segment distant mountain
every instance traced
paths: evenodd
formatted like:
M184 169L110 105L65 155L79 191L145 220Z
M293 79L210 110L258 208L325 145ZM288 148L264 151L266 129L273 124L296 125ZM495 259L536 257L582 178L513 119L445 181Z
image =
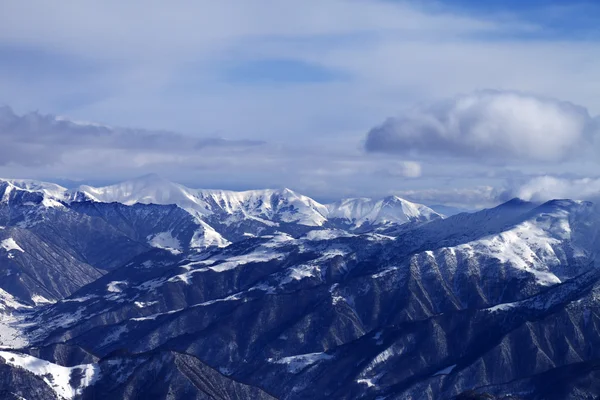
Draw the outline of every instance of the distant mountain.
M201 217L217 216L219 223L234 224L244 220L252 220L266 224L275 223L295 223L306 226L327 226L327 221L338 219L349 225L357 227L367 224L375 226L393 223L405 223L411 221L427 221L441 216L426 206L409 202L394 196L379 200L363 199L347 199L333 204L323 205L306 196L301 195L289 189L274 190L270 189L238 192L218 190L191 189L168 181L156 175L148 175L137 179L101 188L83 186L70 193L71 198L105 202L119 202L125 204L145 203L166 204L175 204Z
M596 265L600 243L600 212L592 202L559 200L538 204L515 199L494 208L444 218L429 208L393 196L378 200L349 199L325 205L286 189L239 192L189 189L152 175L111 187L69 189L31 181L0 181L0 389L14 398L41 399L147 398L152 399L470 399L474 398L579 399L600 397L596 382L600 356L600 307L600 270Z
M0 281L0 287L22 304L35 305L36 300L54 302L69 294L131 258L152 248L164 249L176 254L221 247L252 237L283 232L298 236L314 228L375 229L413 221L423 222L441 217L424 206L410 203L398 198L389 198L379 201L349 200L333 205L324 205L288 189L235 192L231 191L192 189L168 181L156 175L149 175L137 179L110 186L98 188L84 186L70 190L55 184L30 180L0 180L0 238L7 253L7 271ZM343 208L355 201L363 205L350 210Z
M396 224L401 224L418 221L423 222L441 218L442 216L430 208L420 204L413 203L395 196L390 196L379 200L375 200L366 198L347 199L331 204L327 205L328 214L329 220L340 220L354 227L359 228L366 225L371 226L378 226Z
M344 228L352 229L370 227L371 229L392 224L401 224L409 222L424 222L443 217L424 205L409 202L396 196L390 196L379 200L366 198L346 199L330 204L321 204L310 198L288 189L269 189L244 191L240 192L220 190L192 189L169 181L156 175L148 175L136 179L105 187L82 186L70 190L54 184L29 180L0 180L0 185L5 186L4 202L8 201L10 192L39 194L47 204L62 205L86 201L107 203L176 205L205 221L227 226L250 222L266 227L272 227L281 224L292 224L310 227L320 226L324 227L342 224Z

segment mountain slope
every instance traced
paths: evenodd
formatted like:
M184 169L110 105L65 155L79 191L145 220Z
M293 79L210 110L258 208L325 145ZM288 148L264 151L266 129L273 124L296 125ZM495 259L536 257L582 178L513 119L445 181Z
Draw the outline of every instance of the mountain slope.
M408 222L417 221L423 222L441 218L441 215L429 208L423 205L409 202L396 196L390 196L380 200L366 199L368 198L347 199L331 204L327 205L329 219L339 220L343 223L359 228L365 225L375 226L380 225L403 224Z
M357 227L367 224L372 225L402 224L411 221L428 221L442 216L425 206L407 201L396 196L392 196L379 200L361 198L357 199L347 199L333 204L323 205L306 196L301 195L288 189L275 190L269 189L238 192L219 190L192 189L168 181L155 175L149 175L137 179L102 188L83 186L70 194L71 198L105 202L119 202L125 204L143 203L166 204L175 204L195 214L221 224L228 225L237 224L245 220L250 220L268 225L280 223L291 223L307 226L328 226L327 222L332 220Z
M596 211L590 203L569 201L550 202L540 206L514 201L494 209L414 226L394 239L374 233L355 234L337 230L315 230L295 238L285 234L245 240L201 254L173 254L159 250L144 254L81 289L77 294L33 313L22 328L37 353L69 361L68 367L86 362L89 353L99 360L126 349L127 360L149 352L170 351L191 355L231 379L261 389L277 398L407 398L450 398L462 392L517 381L524 386L537 387L532 376L600 356L585 343L596 343L596 296L600 273L593 267L595 242L588 240ZM540 279L542 272L557 279ZM479 228L465 231L464 224ZM540 335L553 339L540 342Z
M28 355L55 365L56 371L98 370L97 378L84 386L79 378L64 388L84 400L102 397L176 399L199 398L264 398L295 399L356 398L417 399L489 398L558 399L596 398L600 393L595 370L599 364L600 271L596 264L600 242L600 212L592 202L556 200L539 205L515 199L494 208L442 218L400 198L348 200L324 207L288 190L246 192L188 191L194 204L206 205L207 214L173 205L140 204L161 197L150 190L129 195L130 205L110 201L121 197L94 200L79 192L47 193L13 187L0 209L0 266L26 271L27 264L14 264L45 248L97 269L100 274L53 298L54 303L35 302L31 290L22 295L0 290L0 341L11 348L0 363L7 379L0 380L0 391L18 387L20 396L47 398L49 385L40 374L20 369L15 361ZM32 269L32 282L43 282L44 270L53 282L62 282L51 272L61 270L55 259L45 258L53 267ZM222 245L196 246L197 239L210 230L225 240ZM59 203L51 207L43 204L46 195ZM186 189L174 186L178 197ZM70 263L66 271L77 271Z

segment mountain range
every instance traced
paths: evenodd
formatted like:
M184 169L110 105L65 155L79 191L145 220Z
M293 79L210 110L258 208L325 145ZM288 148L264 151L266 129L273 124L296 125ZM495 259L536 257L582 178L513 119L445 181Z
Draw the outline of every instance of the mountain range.
M596 266L600 226L600 212L592 202L562 199L539 204L515 199L491 209L445 216L428 207L393 196L380 199L355 198L324 204L288 189L235 191L191 189L153 175L110 186L67 189L55 184L26 180L0 180L0 397L12 399L547 399L593 399L600 395L599 379L600 271Z

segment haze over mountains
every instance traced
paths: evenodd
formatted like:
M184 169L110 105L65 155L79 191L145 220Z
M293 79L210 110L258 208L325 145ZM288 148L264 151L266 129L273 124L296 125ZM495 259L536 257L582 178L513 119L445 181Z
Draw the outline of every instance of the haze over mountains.
M599 356L595 346L600 315L596 303L600 275L595 263L599 241L600 213L590 201L557 200L539 204L514 199L495 208L445 217L424 206L393 197L375 200L361 198L323 204L287 189L238 192L190 189L153 175L107 187L66 189L58 185L26 180L0 181L0 333L1 390L10 398L44 399L69 398L179 399L426 398L432 399L473 398L474 393L526 399L586 398L578 394L599 394L587 383L594 379Z

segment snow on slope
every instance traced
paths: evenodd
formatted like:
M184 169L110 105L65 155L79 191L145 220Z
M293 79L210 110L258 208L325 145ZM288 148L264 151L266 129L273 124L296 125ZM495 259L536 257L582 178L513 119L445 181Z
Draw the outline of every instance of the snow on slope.
M448 281L452 281L456 273L462 272L456 269L461 260L468 260L471 269L482 276L495 279L502 273L497 264L509 267L509 274L527 274L533 277L538 285L550 286L578 275L581 271L578 266L586 266L592 258L589 249L597 248L597 243L582 242L582 237L586 238L591 237L598 238L597 234L586 234L585 227L596 214L591 203L571 200L555 200L532 209L511 223L501 219L498 225L507 224L496 232L477 237L465 235L460 242L455 245L429 250L413 255L411 261L420 266L424 274L440 269ZM487 225L480 220L491 215L496 216L489 221L495 222L498 209L507 213L507 207L514 207L514 200L494 210L484 211L473 215L483 228ZM433 223L425 228L436 228ZM477 233L475 228L469 233ZM465 222L464 218L459 220Z
M91 364L85 364L72 367L64 367L29 355L4 351L0 351L0 356L4 359L6 363L13 366L22 368L42 378L45 383L62 399L72 399L82 393L83 389L92 384L98 379L100 371L98 366ZM72 376L74 372L77 377L80 373L81 378L74 388L72 385Z
M154 247L164 249L169 251L174 254L181 254L181 246L180 241L172 236L172 232L162 232L155 235L151 235L147 237L149 244Z
M292 373L297 373L307 367L319 362L333 359L333 356L325 353L308 353L310 354L305 354L286 357L279 359L268 359L268 362L286 365L289 372Z
M289 189L272 189L240 191L193 189L168 181L155 175L147 176L118 184L101 188L82 186L77 190L91 200L103 202L120 202L126 204L142 203L175 204L201 217L216 215L223 216L222 223L232 224L245 219L252 219L270 225L278 222L295 223L308 226L323 226L329 219L338 218L360 226L366 223L375 224L405 223L411 221L427 221L432 219L441 218L440 214L423 205L409 202L396 196L392 196L377 200L361 198L344 200L328 205L323 205L308 197L297 193Z
M209 225L200 219L198 219L198 223L202 226L202 230L197 230L192 238L190 242L190 247L197 249L202 249L215 246L218 247L226 247L231 243L226 239L213 228Z
M244 218L253 219L268 223L275 219L285 222L294 222L311 226L321 226L325 221L326 207L307 197L298 194L288 189L276 190L269 189L263 190L253 190L240 192L220 190L191 189L182 185L176 184L155 175L148 175L143 177L114 185L98 188L87 186L82 186L73 194L74 198L77 192L81 193L90 200L101 202L118 202L129 205L137 203L153 204L175 204L200 217L205 217L215 214L230 216L224 222L234 223Z
M340 219L358 227L364 224L378 225L401 224L411 221L428 221L442 216L424 205L410 202L395 196L391 196L378 200L362 198L347 199L331 204L325 205L289 189L269 189L240 191L193 189L169 181L154 174L150 174L139 178L104 187L81 186L73 190L68 190L58 185L28 180L7 180L8 187L2 197L6 197L15 189L41 193L44 198L43 204L47 207L57 207L64 203L85 200L107 203L116 202L128 205L139 203L146 204L177 205L202 220L215 215L222 224L229 225L248 220L253 220L271 226L276 226L280 223L296 223L301 225L320 227L326 224L329 219ZM213 240L215 236L207 232L207 239ZM216 242L226 243L222 238Z
M19 251L24 253L24 251L16 242L13 238L9 238L2 240L0 243L0 247L8 252L12 251L13 250Z
M0 204L8 204L14 196L20 194L19 192L36 193L40 195L42 199L40 204L47 208L56 207L63 207L62 201L63 202L67 200L67 189L56 184L31 180L0 179Z
M116 202L128 205L137 203L148 204L175 204L185 209L197 211L202 215L206 215L210 214L210 210L196 197L194 191L183 186L169 181L156 175L147 175L142 177L113 185L98 188L85 185L80 187L71 193L75 195L78 193L85 195L87 199L94 201L107 203Z
M64 199L67 189L59 185L52 183L38 181L34 180L22 179L0 179L0 182L5 182L9 184L12 189L18 189L30 192L36 192L41 193L53 199Z
M323 205L306 196L296 193L289 189L275 190L271 189L238 192L219 190L198 190L197 195L214 208L218 208L227 214L238 217L265 219L269 221L277 220L288 223L296 223L309 226L322 226L326 220L327 208ZM235 222L235 217L229 220Z

